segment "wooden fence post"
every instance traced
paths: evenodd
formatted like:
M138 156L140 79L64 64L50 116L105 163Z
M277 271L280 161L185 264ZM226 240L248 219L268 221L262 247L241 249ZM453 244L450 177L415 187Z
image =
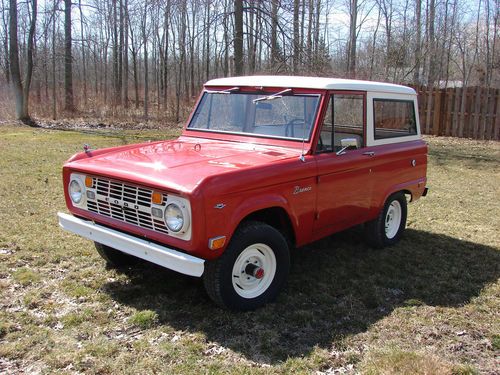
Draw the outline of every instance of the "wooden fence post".
M432 132L433 135L439 135L439 131L441 119L441 98L440 89L439 88L433 90L432 96L434 99L434 111L433 115Z

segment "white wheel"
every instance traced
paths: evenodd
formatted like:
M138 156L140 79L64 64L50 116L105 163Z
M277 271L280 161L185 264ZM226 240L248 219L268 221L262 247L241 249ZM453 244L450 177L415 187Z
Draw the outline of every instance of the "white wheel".
M204 284L208 294L219 306L233 310L247 311L256 309L275 299L286 282L290 264L288 245L284 236L275 228L265 223L253 221L247 221L240 225L234 234L227 248L219 258L207 262L203 278Z
M276 271L276 258L271 248L263 243L257 243L249 246L243 250L235 261L232 272L232 282L235 292L241 297L249 299L257 297L264 293L270 286L274 278Z
M385 234L388 239L393 239L398 232L401 225L402 209L401 205L398 200L393 200L389 206L385 218Z
M407 203L406 198L403 192L398 192L393 194L385 201L383 209L381 209L377 218L369 222L365 223L365 233L367 242L372 246L378 248L393 245L398 242L405 229L407 216Z

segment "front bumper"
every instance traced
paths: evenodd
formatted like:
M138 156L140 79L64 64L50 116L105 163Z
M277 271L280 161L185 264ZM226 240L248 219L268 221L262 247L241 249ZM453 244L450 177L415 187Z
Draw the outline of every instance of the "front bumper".
M164 267L187 275L199 277L204 273L204 260L130 235L102 226L91 221L83 220L67 214L59 212L58 215L59 221L59 225L64 229L94 241L156 264Z

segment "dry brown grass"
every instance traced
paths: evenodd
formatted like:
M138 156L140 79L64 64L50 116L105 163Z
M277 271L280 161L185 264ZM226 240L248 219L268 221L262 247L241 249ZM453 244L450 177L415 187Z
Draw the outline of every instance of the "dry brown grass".
M145 265L121 272L106 269L90 242L58 229L55 212L64 209L60 172L62 163L84 143L98 147L154 138L171 137L179 130L174 129L147 131L104 130L79 132L46 130L3 125L0 131L0 372L11 373L257 373L365 373L376 374L427 373L495 373L498 369L500 321L500 251L499 224L500 148L498 143L430 137L429 196L410 206L408 228L404 239L394 247L375 252L364 245L357 228L331 237L296 251L287 288L274 303L252 313L231 313L215 308L197 281L153 266Z

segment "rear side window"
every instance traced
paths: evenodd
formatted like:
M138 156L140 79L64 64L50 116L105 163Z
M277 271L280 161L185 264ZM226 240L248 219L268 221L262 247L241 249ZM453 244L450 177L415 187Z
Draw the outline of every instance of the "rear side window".
M415 135L417 134L415 114L414 106L414 102L410 100L378 99L373 99L374 121L374 140Z

